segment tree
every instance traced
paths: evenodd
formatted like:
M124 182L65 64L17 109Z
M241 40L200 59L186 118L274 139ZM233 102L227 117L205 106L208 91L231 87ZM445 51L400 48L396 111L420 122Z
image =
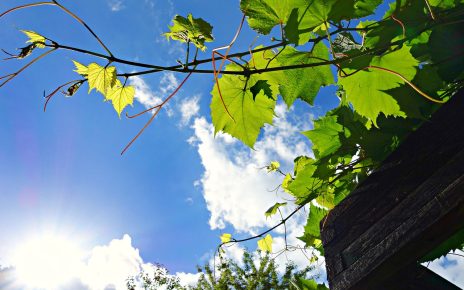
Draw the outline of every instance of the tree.
M107 46L86 23L56 0L18 6L0 14L0 18L21 9L45 5L56 6L82 24L106 52L102 53L66 45L53 38L31 31L22 31L27 35L29 44L21 49L18 55L9 54L12 59L23 60L41 52L21 69L2 77L0 87L8 83L31 65L55 51L62 50L94 56L103 62L86 64L74 61L79 78L59 86L46 97L45 107L54 95L63 89L65 95L72 96L85 84L102 94L106 100L111 102L120 117L127 105L132 104L135 91L126 81L133 76L170 71L186 75L178 88L161 103L142 112L126 116L133 119L149 112L153 113L146 124L122 152L126 151L151 123L163 107L171 100L192 74L211 74L215 81L211 94L211 116L216 132L222 131L236 137L252 149L263 125L272 123L276 103L279 97L290 107L297 98L312 105L321 87L334 85L338 88L339 106L314 122L314 129L302 133L313 143L314 157L300 156L296 158L293 172L281 172L277 162L269 164L268 171L283 173L282 187L294 200L298 207L274 227L253 237L239 238L230 235L223 239L221 245L261 238L258 242L261 249L271 252L272 237L265 235L286 222L293 215L306 206L310 209L302 240L307 247L314 247L323 254L319 225L326 214L342 200L390 153L394 150L408 133L414 130L438 108L463 87L464 41L462 28L464 5L462 1L416 0L394 0L380 20L366 20L382 4L382 0L318 0L314 1L294 0L242 0L239 5L244 15L237 31L238 35L244 21L259 34L269 37L266 41L248 51L230 53L237 36L226 47L214 49L210 58L200 58L208 43L213 41L212 26L204 20L191 15L175 17L165 37L185 43L185 61L168 66L129 61L114 55ZM270 216L278 213L284 204L279 202L265 213ZM118 64L133 66L134 72L118 72ZM213 68L205 68L210 63Z
M295 265L291 263L287 264L283 274L279 275L275 262L267 253L265 254L258 251L255 256L249 252L245 251L243 255L242 265L221 255L213 268L208 264L198 268L200 275L197 285L185 287L181 286L178 278L169 274L166 269L158 265L152 278L148 273L142 272L138 275L143 282L143 287L148 290L163 287L167 289L196 290L224 290L231 289L240 290L263 289L291 289L298 290L302 289L313 290L321 290L328 289L323 285L319 285L308 278L317 278L309 275L309 272L315 268L309 266L302 270L297 270ZM131 277L128 281L128 290L136 289L135 277Z

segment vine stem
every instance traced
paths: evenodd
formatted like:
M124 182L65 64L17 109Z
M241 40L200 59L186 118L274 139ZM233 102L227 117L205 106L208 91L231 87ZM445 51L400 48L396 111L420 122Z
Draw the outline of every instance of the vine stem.
M68 14L85 27L94 37L99 43L106 51L112 58L113 56L113 55L111 51L109 49L97 35L83 20L74 13L59 3L58 2L57 0L52 0L55 4L65 12Z
M243 14L242 19L236 33L233 38L229 44L229 45L213 49L212 54L213 73L216 84L221 101L224 108L229 117L235 122L234 118L228 109L221 92L218 76L220 73L224 65L229 53L232 46L234 44L238 37L242 29L245 18L245 14ZM217 54L222 55L217 51L220 50L224 50L222 49L226 49L226 53L222 56L221 62L217 71L216 69L215 54Z
M43 58L52 52L56 50L57 49L51 49L40 55L28 63L19 70L16 72L0 78L0 79L7 78L5 81L0 84L0 87L2 87L17 76L30 66L36 62Z
M80 82L83 83L87 80L73 80L68 82L64 84L63 84L58 87L51 93L45 97L46 101L44 105L44 112L46 112L47 106L52 97L62 88L72 83L76 83Z
M190 72L179 85L162 103L158 105L151 109L150 110L156 108L156 110L145 125L144 126L137 134L126 146L122 151L121 154L122 156L131 146L141 135L150 124L151 124L162 108L173 96L177 94L177 93L180 89L182 87L192 74L192 72ZM141 115L141 114L146 112L149 110L147 110L137 115Z
M50 5L56 6L56 4L52 2L46 1L48 2L39 2L22 5L12 8L0 14L0 18L14 11L19 10L25 8L33 7L37 6Z
M92 29L88 26L86 22L84 21L74 13L61 4L56 0L51 0L53 1L42 2L38 2L17 6L12 8L0 14L0 18L14 11L26 8L48 5L52 6L56 6L69 15L77 21L86 28L99 43L109 55L111 57L113 57L113 55L106 45L103 42Z
M442 104L446 102L447 101L439 100L435 99L431 97L421 90L411 82L408 80L403 76L401 74L389 69L376 66L367 66L366 69L370 68L379 70L384 71L397 76L403 80L405 82L413 89L422 96L428 100L432 102Z
M434 13L430 4L428 0L424 0L430 13L431 18L434 20L436 20Z

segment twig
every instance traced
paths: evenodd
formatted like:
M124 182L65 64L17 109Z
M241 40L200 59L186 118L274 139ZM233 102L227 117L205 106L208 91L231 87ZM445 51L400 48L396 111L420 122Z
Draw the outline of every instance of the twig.
M0 79L7 78L5 81L0 84L0 87L2 87L10 81L21 73L30 66L39 60L43 58L52 52L56 50L55 49L51 49L40 55L28 63L19 70L17 72L10 74L6 76L1 77Z

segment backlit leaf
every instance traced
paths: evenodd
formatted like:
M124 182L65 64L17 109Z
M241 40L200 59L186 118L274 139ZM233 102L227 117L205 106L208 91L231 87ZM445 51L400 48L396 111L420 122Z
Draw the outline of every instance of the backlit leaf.
M169 26L170 32L164 33L165 37L184 42L191 42L197 47L202 50L206 50L205 42L209 42L213 41L212 31L213 27L209 23L205 21L201 18L193 18L192 14L189 14L186 18L177 14L173 20L173 25Z
M273 172L277 171L280 167L280 163L277 161L273 161L267 166L266 167L268 171L269 172Z
M74 70L74 71L83 76L87 76L88 74L88 67L78 62L73 60L73 62L76 68L76 70Z
M316 157L318 158L322 158L329 155L333 153L341 146L341 142L338 134L344 131L344 127L337 122L337 116L325 116L315 121L314 122L314 129L309 131L303 132L303 136L304 135L310 139L313 144L312 148Z
M288 203L284 202L286 203L277 203L275 204L266 211L265 214L266 217L269 217L277 213L278 208L282 206L284 206Z
M232 235L228 233L225 233L220 236L221 242L222 243L227 243L231 241Z
M297 69L285 70L282 78L280 81L280 92L287 106L291 106L296 99L298 98L310 104L313 104L315 98L321 87L334 83L333 76L329 66L321 66ZM328 48L321 42L316 44L311 52L301 52L289 46L288 46L278 55L277 60L282 66L317 63L329 59L328 52Z
M271 253L272 251L272 244L273 240L271 235L269 234L268 234L262 239L258 240L257 244L259 249L264 252L268 252Z
M119 80L116 80L116 84L112 88L108 89L106 96L106 100L111 100L114 108L120 117L122 112L126 106L133 104L135 93L135 88L131 86L123 86Z
M346 74L355 73L347 77L340 77L339 82L343 87L346 94L346 98L353 106L356 112L362 116L366 117L377 127L376 119L381 112L386 116L405 117L405 113L400 110L400 107L393 97L385 91L405 84L404 80L393 73L397 73L408 80L412 80L416 73L416 69L418 62L411 54L407 45L400 49L380 56L368 57L353 62L349 68L344 68ZM373 66L377 68L369 68Z
M114 86L116 81L116 69L114 66L108 67L103 67L95 63L91 63L88 67L87 74L88 72L89 93L95 88L95 89L103 94L108 99L106 95L107 90Z
M261 129L265 123L271 124L274 116L274 109L276 101L269 98L261 91L254 97L249 88L253 86L259 79L253 75L249 77L248 82L244 76L224 75L219 80L220 88L224 103L221 100L218 90L217 84L213 87L212 94L211 110L212 120L215 128L215 132L222 131L231 135L237 138L250 147L254 145ZM226 66L226 70L238 70L241 68L234 64ZM233 120L229 115L225 109L224 104L233 118ZM246 83L248 88L244 88Z
M20 30L30 39L25 43L32 43L36 45L36 47L41 48L45 48L45 46L44 44L46 40L45 37L33 31L27 30Z

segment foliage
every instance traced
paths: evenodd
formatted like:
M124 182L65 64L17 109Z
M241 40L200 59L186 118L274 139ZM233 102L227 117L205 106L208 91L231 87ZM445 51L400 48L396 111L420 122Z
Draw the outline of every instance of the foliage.
M314 281L308 280L308 274L314 268L308 267L300 271L296 270L295 264L287 264L283 275L279 275L275 261L267 254L260 254L259 251L256 257L248 252L244 252L242 264L220 256L217 264L216 275L213 269L207 264L203 267L197 269L202 273L199 279L197 286L192 288L196 290L217 290L235 289L237 290L244 289L314 289L302 287L305 283L310 284L317 285ZM320 288L313 288L316 289L326 289L323 285L319 285Z
M388 10L380 20L375 20L374 13L382 1L378 0L240 0L240 7L250 28L263 35L271 35L268 41L248 51L228 54L236 38L227 47L227 54L212 58L200 61L196 58L199 50L206 50L205 42L213 41L212 26L200 18L176 16L165 37L186 43L186 63L167 67L128 61L115 57L90 28L85 26L106 50L106 55L62 45L35 32L24 30L30 44L14 57L20 59L27 57L37 49L50 49L27 64L25 68L55 50L61 49L84 53L103 59L107 63L83 65L75 62L77 73L83 78L61 86L47 97L47 101L63 86L70 85L67 95L73 95L82 83L88 83L90 91L95 89L104 95L105 100L111 101L119 116L126 107L132 103L135 92L133 87L124 85L129 77L168 70L188 74L177 90L162 103L137 115L157 109L147 124L152 121L158 111L178 90L193 72L211 73L216 81L211 93L211 116L216 133L221 131L236 137L252 149L263 126L273 122L275 105L280 96L289 108L298 100L313 105L320 89L325 86L336 86L340 105L314 121L314 129L302 133L313 143L314 157L300 156L295 159L293 172L282 172L278 163L272 164L266 169L283 175L282 188L294 198L299 210L309 204L310 212L302 239L308 247L314 247L322 252L319 225L326 213L345 198L389 154L397 147L407 134L415 129L464 85L464 68L462 17L464 1L406 0L392 1ZM233 262L225 261L227 266L218 281L210 279L211 269L205 267L204 285L214 289L224 281L238 278L229 273L232 267L236 273L241 273ZM118 74L116 67L111 65L124 64L151 69ZM272 237L270 235L259 241L261 250L272 251ZM459 239L440 250L440 254L452 249L462 247L462 235ZM264 215L270 216L286 205L281 203L270 208ZM2 86L18 75L21 71L2 77ZM221 237L223 243L240 242L229 235ZM196 48L194 59L189 62L191 42ZM200 71L198 66L213 63L213 69ZM254 275L260 274L249 264ZM221 60L221 66L216 66L216 60ZM253 238L263 237L267 232ZM225 60L230 62L224 67Z
M127 279L127 289L132 290L139 289L138 286L146 290L163 289L172 290L176 289L181 290L223 290L232 289L236 290L255 289L269 290L276 289L311 290L326 290L327 288L322 284L318 284L313 280L307 280L317 278L309 275L314 268L309 266L302 270L298 270L294 264L290 263L286 265L285 270L282 274L279 273L275 262L269 255L258 252L254 255L245 250L241 263L236 262L221 255L215 265L215 269L208 264L198 268L200 275L196 286L182 286L178 277L170 274L167 269L160 265L156 265L152 273L148 273L143 271L136 277L131 277Z
M141 287L145 290L156 290L162 288L167 290L182 289L184 288L181 285L178 277L170 275L167 269L161 265L158 264L154 266L152 273L147 273L146 271L142 271L135 277L129 277L126 282L127 290L135 290Z

